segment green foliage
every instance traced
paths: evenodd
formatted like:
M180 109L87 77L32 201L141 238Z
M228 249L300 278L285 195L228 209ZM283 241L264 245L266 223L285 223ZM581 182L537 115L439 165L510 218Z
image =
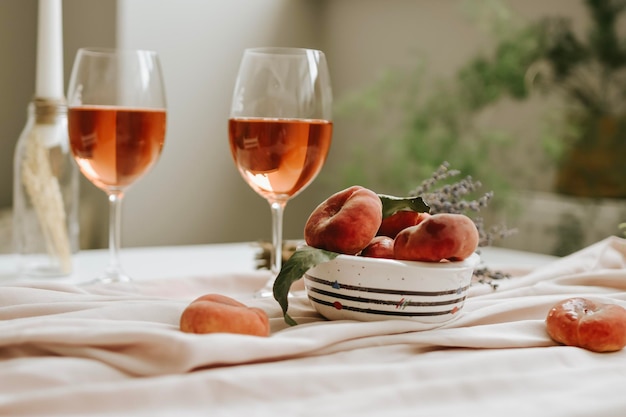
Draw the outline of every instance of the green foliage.
M545 88L558 91L564 95L569 105L573 105L591 115L615 114L615 110L623 112L626 99L626 39L620 39L617 27L617 23L626 9L626 0L584 0L591 20L586 38L580 39L573 30L571 21L561 18L547 18L539 22L537 34L540 40L539 58L549 65L543 71L539 71L538 84Z
M496 105L502 99L524 100L536 91L554 93L563 98L564 106L546 116L541 137L537 138L546 160L557 163L572 145L585 138L581 114L595 116L626 111L626 39L620 39L616 27L618 19L626 7L626 0L580 0L585 2L591 21L586 37L581 37L573 30L571 21L561 17L548 17L535 22L518 24L505 9L504 2L490 1L491 11L496 11L490 25L497 42L493 49L478 54L461 67L452 79L426 79L424 59L413 71L405 74L389 72L379 81L366 90L351 96L338 106L337 119L355 118L367 134L368 144L358 147L342 166L345 185L360 184L397 193L410 188L417 178L424 178L444 160L473 177L480 178L484 184L500 193L506 193L511 179L497 169L511 169L499 160L510 159L514 164L516 137L505 131L477 127L476 119L487 107ZM376 154L376 170L372 169L371 153ZM571 117L575 110L577 118Z
M282 264L281 270L276 278L273 288L273 297L278 302L282 309L285 322L291 326L298 324L288 313L288 297L292 284L303 276L307 270L317 265L332 260L340 254L324 250L305 246L296 249L286 262Z
M502 189L506 188L503 177L489 165L490 154L506 149L512 142L512 137L505 132L494 129L482 130L476 128L473 118L477 109L474 100L481 100L479 83L472 79L476 89L475 93L461 80L440 80L427 87L429 80L425 77L424 66L420 65L416 70L408 73L389 73L373 86L362 92L362 100L357 94L349 97L339 105L337 113L337 124L349 120L359 127L364 129L367 136L367 144L359 142L350 155L341 165L344 186L359 184L399 195L415 186L416 179L428 177L445 160L469 175L482 179L489 187ZM376 169L371 169L374 157Z
M421 196L401 197L379 194L378 195L382 203L383 218L386 218L401 210L408 210L420 213L425 212L429 212L430 209Z
M467 108L477 110L495 102L507 94L516 99L524 99L529 95L526 77L527 69L540 57L540 38L537 33L537 28L533 25L528 27L513 31L507 35L496 47L493 56L479 55L470 61L459 71L458 76L461 86L461 98L467 102Z
M586 0L594 24L589 34L589 44L588 53L593 56L607 68L614 70L626 66L626 45L623 40L619 39L617 34L616 25L621 13L626 9L626 1L622 0Z
M626 96L626 39L620 39L616 26L621 14L626 10L626 0L584 0L591 22L586 38L580 38L573 29L571 20L560 17L547 17L518 29L500 33L500 39L492 54L481 54L469 62L459 73L459 78L465 88L465 97L473 108L481 108L506 96L516 99L525 99L535 87L548 91L557 91L565 96L567 105L575 105L594 115L610 113L616 107L623 109L623 103ZM608 94L610 89L617 91L614 95Z

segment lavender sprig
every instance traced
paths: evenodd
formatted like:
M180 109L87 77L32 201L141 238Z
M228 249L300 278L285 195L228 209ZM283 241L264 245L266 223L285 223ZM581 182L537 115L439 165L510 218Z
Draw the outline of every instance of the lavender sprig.
M483 217L467 215L468 212L478 213L483 209L487 208L494 195L491 191L472 199L468 196L478 191L482 187L482 183L468 176L454 183L441 185L439 184L459 175L461 171L450 169L448 162L443 162L433 173L430 178L425 179L419 186L409 193L410 197L421 196L430 207L430 214L444 213L465 214L472 218L479 232L479 247L490 246L494 241L505 238L517 232L515 229L510 229L502 224L486 227ZM486 267L474 270L473 282L489 284L495 291L499 285L493 281L509 277L509 275L498 271L493 271Z
M452 184L438 185L443 181L447 180L460 174L460 170L450 170L448 162L444 161L432 175L421 183L418 187L409 193L410 196L421 196L430 207L430 214L444 213L463 214L470 212L478 213L483 209L487 208L494 195L491 191L487 192L475 199L468 199L469 195L476 192L482 187L482 183L468 176ZM517 230L509 229L503 225L497 225L486 228L482 217L473 216L473 220L479 232L479 246L489 246L495 241L514 234Z
M473 275L473 282L489 285L494 290L498 289L499 284L497 281L508 278L512 275L498 271L493 271L486 267L482 267L474 270Z

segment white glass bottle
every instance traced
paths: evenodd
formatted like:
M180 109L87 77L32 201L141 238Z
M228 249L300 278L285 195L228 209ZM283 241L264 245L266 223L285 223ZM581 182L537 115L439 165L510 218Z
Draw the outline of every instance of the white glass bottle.
M18 260L18 270L21 275L30 276L60 276L69 275L72 271L72 254L78 251L79 226L78 217L79 191L79 174L69 147L67 124L67 107L64 100L36 99L29 105L27 123L17 143L14 159L13 216L13 236L14 250Z

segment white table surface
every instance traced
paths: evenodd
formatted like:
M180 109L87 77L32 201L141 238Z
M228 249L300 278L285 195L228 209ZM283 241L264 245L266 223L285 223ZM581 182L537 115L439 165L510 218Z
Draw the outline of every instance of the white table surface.
M123 268L133 279L140 281L154 279L163 279L178 276L189 276L205 274L240 273L250 272L256 269L255 257L259 251L258 245L253 242L236 243L122 248L120 255ZM529 270L557 259L552 256L495 247L480 248L482 261L494 269L504 266L521 270ZM74 272L70 277L48 279L61 282L77 282L95 276L107 266L108 250L83 250L74 255ZM10 254L0 255L0 281L10 281L18 278L15 267L15 257Z

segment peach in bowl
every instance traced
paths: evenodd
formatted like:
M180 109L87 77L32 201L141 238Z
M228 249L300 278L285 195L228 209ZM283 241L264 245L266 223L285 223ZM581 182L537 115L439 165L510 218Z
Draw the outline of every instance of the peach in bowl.
M480 256L475 253L462 261L454 262L420 262L347 255L340 255L329 261L321 263L307 270L303 276L307 295L312 305L321 315L330 320L349 319L363 321L374 321L394 319L413 320L424 324L428 327L436 327L457 317L463 308L474 270L480 262Z

